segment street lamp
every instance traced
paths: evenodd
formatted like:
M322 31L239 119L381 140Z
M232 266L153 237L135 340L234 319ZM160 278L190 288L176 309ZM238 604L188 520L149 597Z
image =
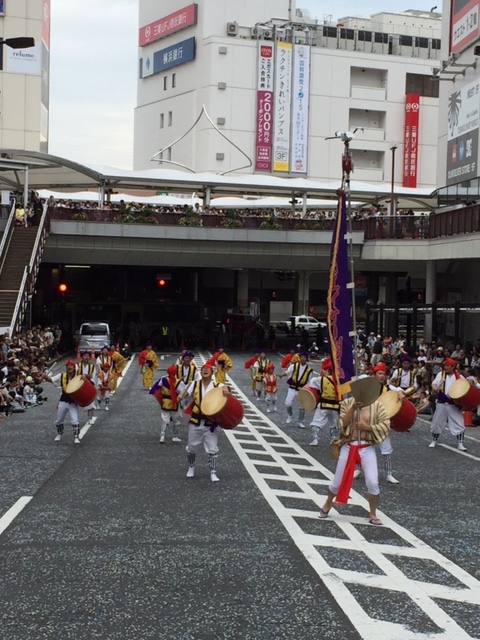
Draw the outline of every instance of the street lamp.
M394 193L395 187L395 154L397 147L396 142L392 142L390 148L392 153L391 166L391 188L390 211L390 215L392 218L395 214L395 191Z
M30 48L35 46L35 39L32 37L16 37L14 38L5 38L7 39L0 38L0 45L4 45L4 44L13 49L21 49Z

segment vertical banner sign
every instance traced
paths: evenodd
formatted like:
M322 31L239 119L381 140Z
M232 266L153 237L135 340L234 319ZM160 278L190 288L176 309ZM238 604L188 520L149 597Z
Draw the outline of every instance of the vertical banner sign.
M450 53L457 53L463 50L473 42L479 38L480 34L479 26L480 10L480 0L451 0L450 37Z
M340 196L331 247L329 281L327 295L327 324L330 349L334 372L339 385L340 391L344 391L348 388L348 384L353 376L353 344L350 336L351 324L351 293L347 286L350 280L348 261L346 196L343 192Z
M480 80L475 81L450 95L448 103L447 167L447 175L446 184L449 185L473 179L478 177L478 150L480 95Z
M291 43L281 42L276 43L275 68L275 85L274 118L273 159L273 172L289 172L290 168L289 160L290 154L291 99L292 69L292 57L293 47Z
M294 46L293 67L293 87L292 92L293 96L292 107L292 132L291 155L291 173L307 173L308 139L309 109L310 60L310 47L302 44Z
M418 94L406 94L405 117L404 144L403 187L416 188L417 184L418 150L419 126L419 119L420 97Z
M256 118L256 133L255 166L255 171L262 171L271 172L272 166L273 111L274 81L274 44L266 41L259 41L258 52L257 91Z

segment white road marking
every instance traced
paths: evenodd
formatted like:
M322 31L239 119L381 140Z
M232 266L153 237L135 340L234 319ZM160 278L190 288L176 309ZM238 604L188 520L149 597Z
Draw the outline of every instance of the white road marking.
M332 508L329 518L322 520L318 519L318 510L324 503L326 492L322 496L313 487L327 486L333 474L288 436L289 426L283 431L258 409L229 377L228 382L233 392L245 406L245 417L236 429L223 431L264 497L289 533L292 539L337 601L362 638L373 640L419 640L466 640L472 637L435 602L434 598L442 598L455 602L480 605L480 582L380 511L379 515L384 525L379 530L390 530L410 546L369 542L357 527L368 527L367 531L376 528L368 523L368 502L352 488L350 504L365 509L365 518L344 513ZM371 618L347 588L352 584L403 593L419 609L442 631L426 634L413 631L405 624ZM459 588L451 588L447 585L427 583L409 578L394 563L394 558L407 558L433 562L463 585ZM368 572L333 568L322 555L322 548L361 552L382 571L383 576ZM290 498L314 503L317 510L285 507L280 498ZM319 536L304 532L296 518L315 520L319 525ZM333 523L340 531L344 538L320 535L325 522L329 522L329 535ZM267 481L296 483L297 488L291 491L271 488ZM268 454L270 460L254 459L250 455ZM266 440L273 435L282 437L283 443ZM275 468L282 471L281 475L268 471ZM291 463L292 460L304 460L307 464ZM253 448L252 444L262 445L262 450ZM288 447L296 452L281 451ZM320 472L325 479L317 478Z
M0 518L0 536L7 528L25 507L29 503L33 496L24 496L19 498L15 504Z

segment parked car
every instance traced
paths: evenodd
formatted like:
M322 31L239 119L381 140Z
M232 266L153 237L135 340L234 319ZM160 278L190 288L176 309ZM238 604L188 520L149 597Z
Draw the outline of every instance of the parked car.
M303 328L307 329L309 335L316 335L319 324L325 334L327 328L327 324L319 321L312 316L301 315L299 316L291 316L288 320L277 323L276 328L287 333L292 333L293 326L296 333L300 334Z
M111 335L108 323L100 322L88 322L82 324L80 327L78 341L78 347L80 351L85 350L91 351L93 349L97 355L100 353L103 346L111 344Z

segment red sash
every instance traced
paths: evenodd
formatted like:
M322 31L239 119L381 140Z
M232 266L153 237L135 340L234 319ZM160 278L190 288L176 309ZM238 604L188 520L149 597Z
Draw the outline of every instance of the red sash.
M342 504L347 504L353 481L353 475L356 467L361 461L359 449L368 447L368 444L349 444L349 452L342 479L335 500L335 502Z

